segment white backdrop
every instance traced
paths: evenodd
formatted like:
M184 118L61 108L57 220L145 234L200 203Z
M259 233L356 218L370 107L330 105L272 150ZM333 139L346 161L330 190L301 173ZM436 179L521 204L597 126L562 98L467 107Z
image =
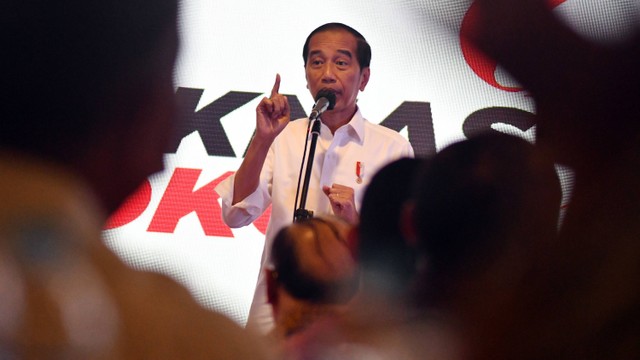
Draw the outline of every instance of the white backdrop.
M152 177L137 197L127 204L104 233L104 240L117 254L134 267L166 273L186 285L203 305L224 312L242 325L246 320L262 252L264 224L229 230L219 219L219 200L212 189L222 176L237 169L255 128L255 106L271 90L276 72L282 75L281 92L297 98L304 110L309 111L314 102L306 87L301 51L306 37L315 27L327 22L343 22L360 31L372 46L371 80L359 99L359 106L370 121L381 123L405 102L429 104L431 113L412 113L413 119L433 125L434 151L464 138L463 123L476 111L495 108L511 108L530 113L534 111L533 102L499 67L491 74L496 83L492 85L476 73L465 59L461 48L459 30L469 5L466 1L439 0L423 1L397 0L306 1L276 0L262 2L246 0L186 0L181 5L180 26L182 41L175 77L177 94L196 101L184 114L189 119L176 143L175 153L165 155L166 170ZM624 39L638 23L638 1L556 0L554 12L580 33L596 41L616 42ZM517 127L499 120L491 122L491 129L517 134L533 142L536 126ZM406 127L398 130L414 143L426 140ZM243 98L215 102L231 92ZM566 178L562 185L568 194L570 185Z

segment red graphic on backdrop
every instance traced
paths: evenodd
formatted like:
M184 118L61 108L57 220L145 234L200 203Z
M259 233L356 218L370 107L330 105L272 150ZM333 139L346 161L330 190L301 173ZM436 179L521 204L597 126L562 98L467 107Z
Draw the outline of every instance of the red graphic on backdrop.
M222 211L218 202L219 196L215 191L215 187L234 172L226 172L221 176L196 190L194 188L202 171L201 169L176 168L158 206L147 230L151 232L173 233L180 219L189 214L195 212L207 236L233 237L232 230L222 221ZM151 199L152 189L150 182L146 180L143 184L108 220L104 230L108 230L123 226L134 221L146 210ZM271 212L271 206L252 223L261 233L265 235Z
M206 235L211 236L233 237L233 234L227 225L222 220L222 211L218 201L219 196L213 189L222 181L233 173L229 171L220 177L194 191L193 190L202 170L198 169L176 168L148 228L149 232L156 232L173 233L179 220L190 213L195 212Z
M255 220L254 220L253 224L262 234L266 234L266 229L268 225L270 219L271 211L271 206L269 206L262 215Z
M460 39L461 49L465 60L477 76L490 85L501 90L512 92L522 91L523 89L519 87L504 86L497 81L496 76L497 63L493 60L489 58L472 45L465 34L471 33L476 27L478 13L478 9L475 2L470 6L465 15L461 24L460 35ZM555 8L568 0L548 0L549 8Z
M139 217L146 209L151 199L152 189L150 182L146 180L135 193L131 195L119 209L114 213L111 216L106 223L105 230L116 228L128 224Z

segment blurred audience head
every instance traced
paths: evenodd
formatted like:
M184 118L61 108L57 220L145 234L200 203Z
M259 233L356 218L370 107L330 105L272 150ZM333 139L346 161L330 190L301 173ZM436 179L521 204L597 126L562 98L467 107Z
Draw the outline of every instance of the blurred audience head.
M553 164L531 144L520 138L495 132L491 132L450 145L434 156L425 166L416 182L415 202L409 220L419 252L426 262L425 274L422 285L424 299L428 304L438 306L450 303L451 298L460 295L468 286L481 288L483 276L492 281L509 283L516 280L536 243L549 241L556 236L561 198L561 189Z
M174 117L173 69L178 43L176 22L177 0L133 0L124 2L65 0L61 2L35 1L3 1L0 7L0 36L3 46L3 55L0 59L0 67L7 70L2 77L0 113L0 149L7 152L20 153L62 165L83 177L95 191L107 210L112 211L150 174L162 169L163 154L171 134Z
M272 251L273 267L268 270L268 299L273 308L275 324L276 337L285 338L300 331L322 317L343 312L359 289L359 275L356 263L347 242L351 226L337 217L316 217L294 223L281 229L273 240Z
M411 194L411 186L423 160L412 158L402 158L387 164L376 173L368 186L363 199L360 214L360 222L358 227L356 252L363 275L363 288L380 292L393 296L404 296L415 274L415 249L404 239L400 225L401 215L404 204Z

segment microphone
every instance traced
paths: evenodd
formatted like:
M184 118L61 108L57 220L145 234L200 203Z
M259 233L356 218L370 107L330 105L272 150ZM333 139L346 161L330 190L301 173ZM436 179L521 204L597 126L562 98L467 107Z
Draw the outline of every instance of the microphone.
M336 96L335 92L331 89L321 89L316 96L316 102L313 108L309 117L310 120L316 120L324 111L333 109L335 105L336 100Z
M313 217L313 211L307 210L305 208L311 173L314 159L318 136L320 135L321 127L320 115L325 111L334 109L336 99L336 94L333 89L323 88L316 94L315 98L316 102L309 117L308 127L307 129L308 133L306 137L303 153L303 157L300 169L300 174L298 180L298 184L295 201L294 222L296 222ZM311 143L306 164L305 178L303 184L301 180L307 152L307 145L310 137ZM298 204L298 196L301 189L300 197L300 201ZM302 185L302 189L299 187Z

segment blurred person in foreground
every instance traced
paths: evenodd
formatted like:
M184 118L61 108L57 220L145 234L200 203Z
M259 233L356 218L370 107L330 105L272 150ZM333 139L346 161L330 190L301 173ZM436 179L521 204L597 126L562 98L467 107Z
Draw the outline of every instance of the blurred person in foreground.
M163 275L133 270L127 266L101 242L101 230L106 219L149 175L163 169L163 156L175 122L173 72L178 43L176 20L178 4L175 0L83 1L3 1L0 7L0 35L4 49L0 65L6 71L2 78L0 112L0 284L0 358L136 359L191 358L255 359L264 357L257 343L230 319L202 308L183 287Z
M537 110L537 144L552 155L555 161L571 167L575 173L575 185L557 243L552 244L541 258L537 271L532 273L527 284L523 285L514 301L515 307L504 313L491 329L496 341L487 342L482 336L478 338L474 352L476 358L630 359L640 357L640 274L640 186L640 100L640 33L638 29L623 41L615 44L596 44L581 37L555 16L546 1L520 0L517 7L507 0L477 0L478 19L473 30L464 35L513 75L534 98Z
M267 270L268 276L267 281L268 299L273 309L275 326L270 335L286 352L286 344L291 337L299 334L318 320L342 314L359 289L359 275L358 268L347 241L352 227L342 219L330 216L302 220L282 228L274 239L272 250L274 267Z
M401 226L401 215L406 202L412 197L412 185L422 165L427 159L409 158L401 158L386 165L375 174L364 195L359 224L356 229L355 250L363 275L363 289L373 297L384 301L385 298L392 303L402 303L406 300L413 282L418 264L414 247L405 239Z
M422 170L416 181L413 202L408 208L404 224L407 235L416 246L418 256L424 265L420 270L415 288L415 304L426 313L425 321L446 325L459 340L461 357L468 356L466 345L480 337L485 341L494 341L488 333L493 323L511 304L514 294L522 283L526 283L528 271L537 267L539 245L556 241L562 193L554 163L534 146L522 138L491 131L450 145L436 154Z

